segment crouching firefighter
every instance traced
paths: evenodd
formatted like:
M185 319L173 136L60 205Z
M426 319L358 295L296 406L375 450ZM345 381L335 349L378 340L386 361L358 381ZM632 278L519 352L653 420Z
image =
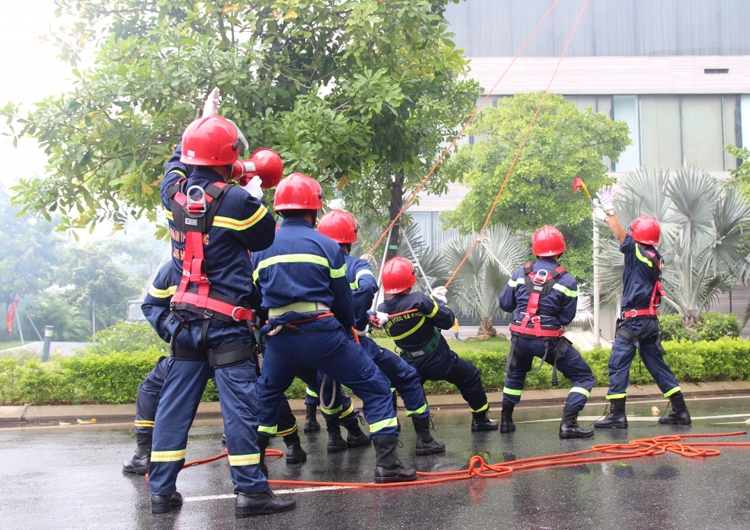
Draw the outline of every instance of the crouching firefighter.
M582 428L577 422L578 414L584 407L595 383L595 378L590 368L580 354L563 335L563 327L572 321L576 313L578 290L576 281L557 261L567 248L562 234L553 226L544 226L535 232L532 239L532 252L539 260L535 262L529 262L515 272L499 296L499 305L505 312L514 312L514 319L510 326L511 344L506 370L501 417L501 432L506 433L515 431L512 415L515 405L519 403L527 374L531 370L534 357L542 358L539 370L545 361L553 367L552 384L557 387L557 370L571 381L571 387L565 404L559 432L560 439L593 437L593 430Z
M357 241L358 224L350 213L342 210L334 210L321 217L317 229L338 243L345 255L346 265L346 278L352 290L356 335L362 347L384 374L402 397L406 410L406 415L411 418L417 435L416 454L420 456L445 453L445 445L435 440L430 433L431 418L419 373L396 354L381 347L367 335L370 319L368 311L379 288L369 265L366 261L350 255L352 243ZM387 321L386 315L382 323Z
M441 333L441 329L451 329L456 317L447 304L445 287L437 287L430 296L410 289L416 284L416 275L412 262L400 257L394 257L383 266L382 281L387 300L378 306L378 311L385 314L383 328L401 351L401 357L418 372L421 384L428 380L446 381L456 386L469 406L472 416L471 430L475 432L498 430L498 423L489 419L489 405L479 370L470 362L461 358L451 350Z
M609 186L604 186L597 194L598 200L594 212L597 218L605 222L620 243L620 251L624 254L623 287L620 317L617 322L617 329L608 364L610 383L607 394L610 410L606 417L593 423L595 428L627 428L628 424L625 409L630 368L638 348L644 365L672 406L670 414L658 420L660 424L690 425L691 419L681 389L674 374L664 360L664 350L661 344L658 311L661 298L665 293L660 280L663 266L663 259L654 246L660 242L660 226L656 219L647 216L637 217L627 231L615 213L614 206L614 194Z
M354 326L351 289L347 281L344 255L336 243L313 229L319 211L322 207L322 189L316 180L299 173L292 173L278 184L274 198L274 208L284 219L271 248L254 254L254 280L262 296L262 307L268 311L269 320L262 330L266 335L266 349L257 391L262 405L258 432L260 448L264 448L277 430L279 401L293 380L299 367L311 368L326 374L350 388L363 402L363 411L377 455L375 481L381 483L417 480L415 470L403 466L396 456L397 434L397 420L391 399L390 382L358 345L348 339L347 334Z
M161 189L161 200L167 211L173 253L172 262L181 279L171 301L171 311L165 326L172 338L169 366L156 414L149 477L152 513L164 513L181 505L182 497L176 490L176 478L185 460L188 433L208 379L213 375L221 401L231 478L234 484L236 517L275 513L295 508L295 500L276 498L260 468L260 455L256 440L257 416L260 406L256 391L256 360L251 325L253 314L249 304L252 293L250 252L267 248L274 241L275 221L261 201L260 177L252 179L244 188L227 183L241 148L247 148L246 140L234 123L215 114L196 119L185 131L182 142L169 161Z

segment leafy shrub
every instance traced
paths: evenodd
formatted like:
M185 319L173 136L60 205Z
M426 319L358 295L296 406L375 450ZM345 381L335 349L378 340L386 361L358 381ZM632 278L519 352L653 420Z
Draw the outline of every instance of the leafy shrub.
M694 342L705 341L715 341L724 338L738 337L742 328L735 314L711 313L707 312L701 314L700 319L692 328L687 329L683 326L681 316L674 314L660 316L659 320L663 341L680 340L689 340Z
M101 355L117 352L141 352L154 349L164 354L168 351L168 344L159 337L148 322L126 322L120 321L114 325L98 332L94 337L96 343L88 347L86 352Z

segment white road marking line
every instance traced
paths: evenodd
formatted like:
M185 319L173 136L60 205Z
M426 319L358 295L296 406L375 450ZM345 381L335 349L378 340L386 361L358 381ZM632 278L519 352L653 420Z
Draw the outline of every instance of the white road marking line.
M281 490L274 490L274 493L278 495L292 494L325 491L351 489L356 489L356 486L321 486L319 487L297 488ZM183 498L183 503L190 502L197 502L227 499L233 499L237 496L234 494L223 494L219 495L204 496L192 497L187 497Z
M734 414L710 416L691 416L692 421L701 420L726 419L731 418L748 418L750 413L745 413L743 414ZM626 419L630 422L646 422L657 421L660 416L636 416L628 415ZM517 424L528 423L559 422L561 418L550 418L550 419L519 421L513 421ZM579 416L577 421L594 421L603 418L603 416Z

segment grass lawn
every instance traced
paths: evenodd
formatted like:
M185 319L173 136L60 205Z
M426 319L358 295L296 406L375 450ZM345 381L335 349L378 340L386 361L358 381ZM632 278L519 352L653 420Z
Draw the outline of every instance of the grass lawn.
M11 341L9 342L0 342L0 351L16 347L22 346L22 345L21 341Z

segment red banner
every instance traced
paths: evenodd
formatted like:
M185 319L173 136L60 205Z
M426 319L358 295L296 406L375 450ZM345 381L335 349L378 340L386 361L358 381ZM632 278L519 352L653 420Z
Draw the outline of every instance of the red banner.
M9 332L13 332L13 324L15 317L17 307L20 301L19 297L17 295L11 304L9 304L6 314L6 327Z

